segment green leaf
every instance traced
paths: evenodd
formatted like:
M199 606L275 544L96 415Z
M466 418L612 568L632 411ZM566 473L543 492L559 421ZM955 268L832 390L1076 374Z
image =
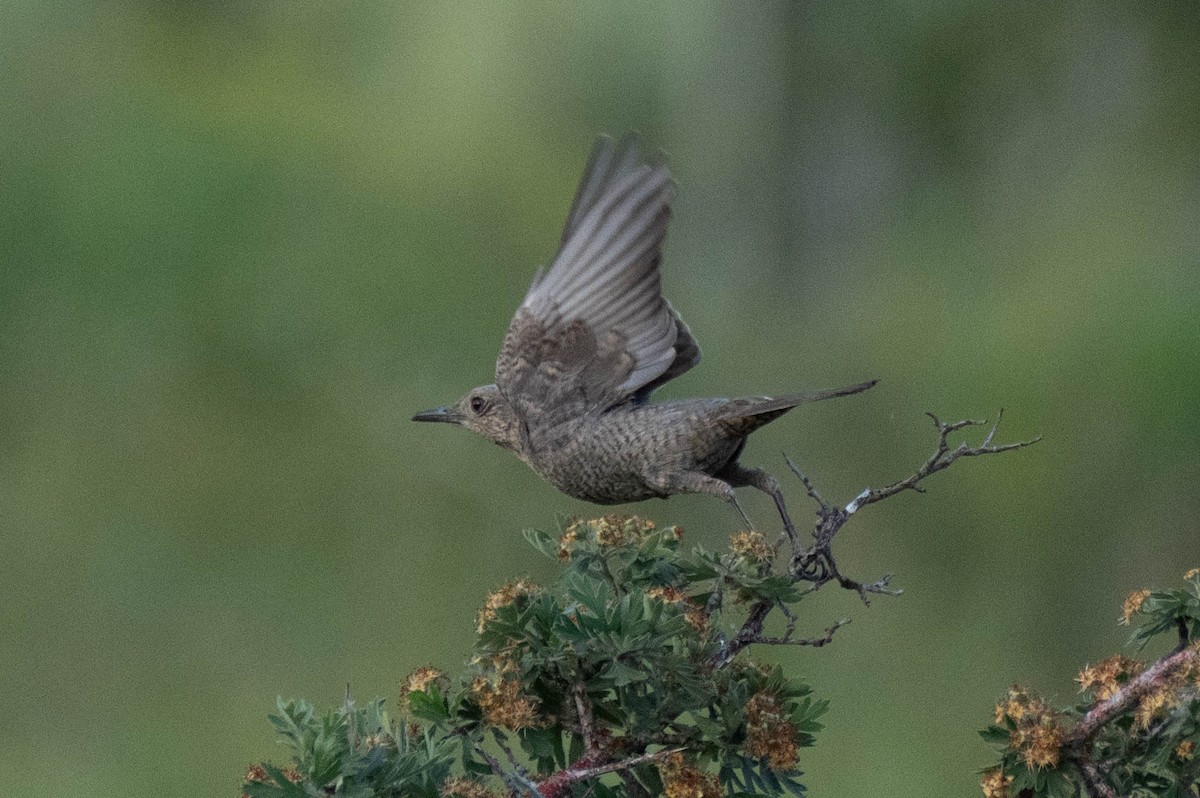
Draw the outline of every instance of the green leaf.
M980 736L989 743L1003 749L1008 747L1011 741L1011 734L1008 729L995 725L991 725L979 732Z
M525 729L520 732L520 739L524 750L532 756L540 758L554 760L562 748L561 733L557 728L547 728L545 729Z
M550 559L557 560L559 552L559 541L548 534L540 530L533 528L527 528L523 530L523 537L536 549Z
M445 701L440 695L436 686L431 686L429 692L409 692L408 697L409 711L414 718L439 723L447 720L451 717Z

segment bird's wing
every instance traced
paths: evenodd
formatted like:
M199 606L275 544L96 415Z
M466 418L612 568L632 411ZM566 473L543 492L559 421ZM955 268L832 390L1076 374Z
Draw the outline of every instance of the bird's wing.
M643 401L652 389L690 369L699 359L699 349L685 325L662 296L659 266L670 213L672 180L662 161L643 162L634 136L628 136L618 146L605 136L595 144L568 216L559 251L548 270L538 273L511 323L497 362L496 384L529 426L549 428L567 419L604 410L628 400Z

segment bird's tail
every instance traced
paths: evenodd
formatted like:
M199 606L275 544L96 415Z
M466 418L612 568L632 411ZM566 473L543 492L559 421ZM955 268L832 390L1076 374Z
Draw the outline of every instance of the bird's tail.
M783 415L796 406L831 398L856 394L864 391L874 386L879 380L872 380L860 384L829 390L771 398L764 397L735 399L729 402L722 410L720 425L730 436L743 437Z
M853 385L834 389L805 393L794 394L768 399L755 403L746 411L744 415L756 415L775 412L785 411L800 405L829 399L857 394L870 389L878 383L877 379Z

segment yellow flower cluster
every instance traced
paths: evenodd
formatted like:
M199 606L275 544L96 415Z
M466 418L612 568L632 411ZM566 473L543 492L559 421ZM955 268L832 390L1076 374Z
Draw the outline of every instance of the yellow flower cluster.
M563 562L570 561L576 546L581 537L592 538L600 547L611 548L640 543L656 530L655 522L636 515L609 514L605 516L588 520L576 518L569 524L559 539L558 559ZM682 538L682 529L676 526L667 528L666 532L672 534L677 541Z
M471 779L456 777L445 780L438 792L441 798L498 798L497 794L487 788L481 783Z
M406 677L402 684L400 692L404 697L413 692L426 692L431 685L436 685L444 691L449 685L449 680L445 673L433 667L425 666L415 670Z
M559 550L557 556L560 562L567 562L571 559L573 549L579 537L579 528L580 522L577 520L570 525L560 537L559 542Z
M526 579L520 579L515 582L508 583L487 596L484 607L480 610L477 625L477 631L482 634L488 622L495 620L497 610L513 604L519 600L535 597L541 592L541 587Z
M649 533L655 530L655 525L653 521L640 519L637 515L630 516L611 514L588 522L594 532L597 543L604 547L614 547L639 542L645 539Z
M1143 729L1148 728L1154 717L1163 710L1176 705L1178 698L1174 691L1168 686L1163 686L1147 693L1139 701L1135 716L1138 725Z
M260 765L255 764L248 767L247 771L243 777L243 783L260 783L273 784L274 782L269 776L266 770ZM243 791L242 798L249 798L249 794Z
M390 748L394 746L394 741L388 735L381 733L374 733L363 738L363 743L368 749L375 748Z
M996 705L994 715L994 722L999 726L1007 718L1019 723L1026 713L1027 707L1030 699L1025 690L1018 685L1014 685L1006 694L1005 699Z
M515 676L516 664L509 660L498 660L493 663L494 672L491 678L482 675L475 678L471 686L471 695L480 706L485 724L516 730L541 726L542 722L537 710L538 706L536 699L521 692L521 684Z
M777 695L767 692L760 692L751 697L746 706L746 753L753 757L765 758L773 771L782 772L793 770L796 766L798 748L796 740L796 731L788 713Z
M1127 595L1123 602L1121 624L1126 625L1130 624L1133 616L1140 611L1142 605L1146 599L1150 596L1150 591L1146 589L1142 589L1134 591Z
M720 798L722 792L716 775L705 773L693 765L687 763L682 753L674 753L661 760L657 766L662 779L666 798Z
M1009 690L1005 700L996 706L995 715L997 725L1007 719L1012 720L1017 725L1010 735L1010 746L1021 755L1028 768L1052 767L1058 764L1066 733L1060 715L1046 704L1042 699L1030 696L1023 688L1015 686Z
M772 551L761 532L754 530L739 531L731 536L730 547L734 554L760 562L769 561L772 557Z
M1013 745L1021 751L1024 762L1031 769L1054 766L1058 764L1065 736L1064 730L1053 715L1045 714L1038 717L1038 722L1024 725L1013 734Z
M270 777L265 768L260 765L255 764L248 767L243 779L243 783L250 783L275 784L274 780ZM282 771L285 778L292 783L299 783L303 778L302 774L292 766L289 765ZM248 793L243 793L242 798L249 798Z
M1177 706L1194 694L1196 687L1200 687L1200 655L1200 641L1192 644L1192 651L1194 655L1183 660L1178 667L1174 669L1163 678L1161 684L1140 699L1135 716L1138 724L1143 728L1148 728L1154 717L1163 711Z
M984 798L1010 798L1009 787L1013 780L1013 776L1007 776L997 767L986 772L981 781L981 786Z
M646 590L646 595L652 598L657 598L667 603L679 606L684 613L686 622L696 630L703 633L708 627L708 618L703 609L688 597L682 590L672 587L653 587Z
M1080 685L1080 692L1092 691L1096 701L1103 701L1112 697L1128 679L1140 674L1144 668L1144 663L1118 655L1104 660L1094 665L1086 666L1079 674L1076 680Z

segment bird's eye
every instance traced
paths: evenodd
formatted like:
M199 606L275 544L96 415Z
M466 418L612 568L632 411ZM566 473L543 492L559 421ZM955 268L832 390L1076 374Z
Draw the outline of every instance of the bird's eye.
M476 396L470 399L469 405L472 412L480 415L486 407L486 402L482 397Z

